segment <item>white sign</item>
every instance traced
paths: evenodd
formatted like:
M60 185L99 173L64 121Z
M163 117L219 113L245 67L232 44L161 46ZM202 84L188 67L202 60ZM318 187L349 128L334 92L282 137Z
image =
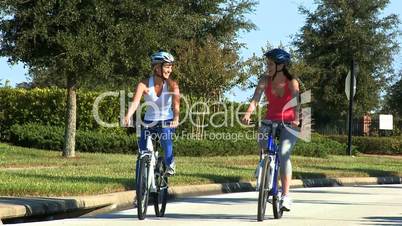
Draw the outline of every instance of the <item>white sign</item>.
M393 130L393 115L389 115L381 114L379 116L379 129L384 130Z
M349 71L347 76L345 80L345 91L348 101L350 98L350 90L351 76L351 72ZM356 77L354 77L353 84L354 82L353 91L353 97L355 96L356 90Z

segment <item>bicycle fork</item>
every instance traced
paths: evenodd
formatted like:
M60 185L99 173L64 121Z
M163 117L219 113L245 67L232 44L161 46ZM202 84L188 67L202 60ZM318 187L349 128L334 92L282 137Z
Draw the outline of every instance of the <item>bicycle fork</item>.
M271 190L272 195L275 195L275 197L278 193L278 182L279 166L279 157L276 155L273 156L274 159L273 159L271 168L273 172L273 175L271 177L272 180L270 184Z
M155 157L153 154L150 160L148 169L149 171L148 175L149 175L147 182L147 186L150 190L150 192L156 192L155 177L155 168L156 162Z
M147 170L146 174L147 176L147 181L146 186L147 184L147 190L149 190L151 192L155 192L156 190L156 188L154 176L154 171L156 163L155 157L153 153L150 153L146 152L148 153L144 153L137 159L136 168L136 178L137 178L141 175L138 175L139 170L138 168L140 165L140 161L146 161L145 163Z

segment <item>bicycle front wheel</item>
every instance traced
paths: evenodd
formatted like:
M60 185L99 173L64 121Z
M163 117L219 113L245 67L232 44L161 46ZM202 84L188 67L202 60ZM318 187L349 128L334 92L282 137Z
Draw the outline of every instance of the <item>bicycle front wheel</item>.
M265 157L261 175L260 185L259 188L258 207L257 220L259 221L263 221L265 216L266 207L268 199L269 191L269 158Z
M273 198L272 203L273 207L273 211L274 217L275 219L279 219L281 218L283 214L283 210L282 210L280 202L281 202L281 200L280 195L276 194L278 195L274 195Z
M161 217L163 217L165 213L168 196L168 178L165 173L166 169L166 165L165 165L163 157L159 157L158 160L156 167L155 175L155 179L157 190L153 195L154 207L156 216Z
M139 160L138 164L139 164L137 176L136 181L136 191L137 209L138 219L141 220L145 219L146 214L147 210L149 194L148 182L149 170L149 165L148 163L149 161L147 156L145 156Z

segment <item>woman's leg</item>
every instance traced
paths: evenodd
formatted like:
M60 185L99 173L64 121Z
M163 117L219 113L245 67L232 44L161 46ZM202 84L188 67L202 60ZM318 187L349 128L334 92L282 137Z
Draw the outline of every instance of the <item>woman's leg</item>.
M285 196L289 193L289 189L291 181L292 175L292 167L290 159L290 156L296 142L297 138L296 136L289 131L287 130L291 128L282 128L281 131L279 149L280 153L280 171L282 186L282 195Z
M173 134L174 136L173 130L172 128L168 128L162 127L164 128L161 128L160 138L161 146L163 150L164 151L166 164L173 172L174 174L175 166L173 150Z
M151 132L152 133L150 129L148 129L142 128L141 131L140 138L138 144L138 146L140 154L146 151L152 150L153 146L152 148Z

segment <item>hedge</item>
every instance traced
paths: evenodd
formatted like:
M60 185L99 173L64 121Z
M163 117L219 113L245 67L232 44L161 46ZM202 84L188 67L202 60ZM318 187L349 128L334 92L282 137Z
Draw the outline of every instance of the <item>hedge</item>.
M181 137L176 137L174 144L174 151L176 156L220 156L235 155L258 154L258 147L255 139L223 139L213 140L209 139L199 140L189 139ZM78 130L76 138L76 149L83 152L127 153L135 153L138 149L135 135L128 136L127 134L121 133L102 131L82 131ZM38 124L28 124L24 125L15 125L11 127L11 131L10 142L16 145L45 149L58 150L62 150L64 130L62 127L49 126L45 126ZM329 154L345 154L346 145L324 137L313 133L312 142L308 142L298 141L292 154L307 156L325 157Z
M94 152L117 153L135 153L137 149L136 138L135 136L130 136L114 132L98 131L82 131L78 130L76 136L76 149L83 152ZM10 137L10 142L20 146L54 150L62 150L64 137L64 128L53 126L46 126L38 124L27 124L23 125L13 125L10 129L11 134Z
M65 89L53 88L45 88L41 89L37 88L28 90L26 89L0 88L0 139L6 139L9 134L9 130L11 126L15 124L38 123L44 125L63 127L65 122L66 102L66 93ZM78 91L77 96L77 127L81 130L92 130L99 129L99 125L95 120L92 114L93 104L95 100L101 93L97 92ZM120 105L117 97L106 97L99 105L99 110L100 118L106 122L118 122L119 117Z
M347 146L345 143L341 143L334 140L329 139L319 134L315 133L313 133L311 142L307 142L300 140L298 140L296 144L295 149L293 152L295 155L310 156L321 157L325 157L328 155L345 155L346 153ZM353 154L357 154L357 150L353 148Z
M356 147L359 152L369 154L380 154L401 155L402 153L402 136L392 137L380 137L364 136L366 137L360 136L353 136L352 139L352 144ZM343 143L347 143L348 136L330 135L332 136L325 136L336 141Z
M9 130L13 124L18 124L37 123L39 124L60 127L64 127L65 122L66 102L66 90L54 87L52 88L36 88L32 89L6 88L0 88L0 139L7 141L9 136ZM78 90L77 95L77 129L86 131L103 130L110 131L110 128L101 127L94 118L92 111L95 99L104 93L82 90ZM108 96L99 103L99 112L101 120L109 123L118 122L120 115L120 96L115 97ZM177 131L190 131L192 128L188 117L186 121ZM181 118L182 120L189 111L185 105L186 101L183 101L181 108ZM225 114L219 114L213 118L214 123L223 122ZM231 102L226 102L228 109L237 109L239 104ZM236 122L236 128L231 127L227 129L231 131L236 130L243 130ZM126 94L124 109L127 109L128 101L131 100ZM230 120L234 117L231 113L225 112ZM113 129L119 132L124 131L123 128L118 127ZM206 129L212 131L216 130L210 126ZM194 115L192 120L197 121ZM207 120L211 116L206 116ZM219 128L220 131L225 128ZM115 92L116 96L119 93ZM244 104L243 108L247 107Z

